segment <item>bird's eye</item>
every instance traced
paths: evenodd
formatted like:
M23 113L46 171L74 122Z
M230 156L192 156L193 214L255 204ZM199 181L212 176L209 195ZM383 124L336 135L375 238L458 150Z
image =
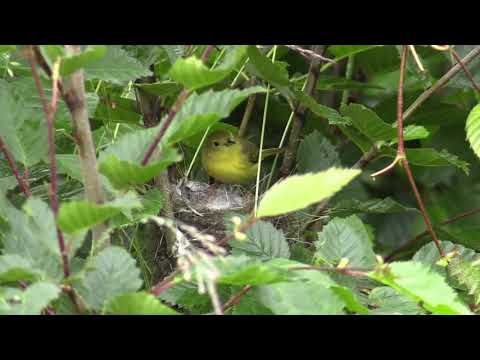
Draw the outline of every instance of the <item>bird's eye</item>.
M213 142L214 146L218 146L221 144L217 141L215 141Z

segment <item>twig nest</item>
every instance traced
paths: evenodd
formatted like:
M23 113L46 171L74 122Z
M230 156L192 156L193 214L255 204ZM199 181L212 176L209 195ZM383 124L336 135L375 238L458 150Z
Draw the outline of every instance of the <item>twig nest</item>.
M175 187L172 198L175 215L176 218L188 224L194 224L200 230L208 233L219 239L223 237L225 233L225 225L224 216L230 212L248 213L253 210L254 196L240 186L236 185L215 184L211 185L203 182L191 181L180 181Z

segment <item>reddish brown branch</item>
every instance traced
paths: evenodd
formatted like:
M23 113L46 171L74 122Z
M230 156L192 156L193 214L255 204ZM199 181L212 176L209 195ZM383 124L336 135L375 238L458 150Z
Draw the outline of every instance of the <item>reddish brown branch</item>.
M31 196L31 192L30 191L29 186L25 179L20 176L17 166L9 149L7 145L4 141L2 137L0 135L0 150L4 155L12 171L12 172L16 179L21 190L24 194L27 197Z
M178 112L184 103L191 94L191 91L184 89L179 95L174 103L161 127L154 140L147 150L141 163L144 167L148 163L155 150L161 141L165 133L171 124L175 116ZM201 60L205 62L208 58L211 52L214 48L214 45L208 45L203 54L202 55Z
M173 286L173 281L176 276L181 272L177 269L172 273L164 279L154 286L152 287L151 291L150 291L153 295L158 296L172 286Z
M236 294L235 294L223 305L222 310L224 312L230 308L238 304L243 296L247 293L252 289L252 286L250 285L246 285L243 289Z

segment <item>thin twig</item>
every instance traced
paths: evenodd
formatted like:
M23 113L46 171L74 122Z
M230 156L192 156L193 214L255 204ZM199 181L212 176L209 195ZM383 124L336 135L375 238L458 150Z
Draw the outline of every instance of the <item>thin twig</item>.
M298 146L301 131L303 127L304 120L307 113L307 107L301 104L299 104L294 112L292 127L290 133L289 141L286 147L280 171L281 176L285 177L289 175L292 169L294 162ZM314 58L311 61L308 73L307 80L304 93L311 97L315 89L319 74L320 59ZM319 45L315 45L312 50L317 53L321 48Z
M334 64L336 63L336 61L332 59L323 56L319 54L314 50L309 50L296 45L283 45L297 52L304 57L311 61L314 60L326 62Z
M240 126L238 135L239 137L243 137L245 135L247 128L248 123L251 117L254 107L256 99L256 94L253 94L249 96L243 117ZM252 87L256 84L256 80L252 77L250 81Z
M465 64L464 63L456 51L452 48L451 51L452 55L455 59L458 64L460 64L465 74L469 79L472 84L472 85L477 92L478 93L480 94L480 88L478 84L476 83L472 74Z
M385 262L389 262L400 253L414 245L418 241L428 235L430 231L426 230L412 239L408 241L403 245L395 250L384 258ZM480 208L476 208L471 210L464 212L453 217L443 221L439 223L440 226L447 225L467 217L473 215L480 213Z
M240 302L241 298L252 289L252 285L246 285L242 290L235 294L224 304L222 308L223 312L236 305Z
M2 137L0 135L0 150L4 155L12 171L12 172L16 179L21 190L24 194L27 197L31 196L31 193L27 182L20 175L17 166L9 149L7 145L4 141Z
M178 112L184 103L191 94L191 90L183 89L174 103L161 127L154 140L147 150L141 163L144 167L148 162L153 154L158 145L161 141L166 131L171 124L175 116ZM203 54L202 55L201 60L205 62L208 58L211 52L214 48L214 45L208 45Z

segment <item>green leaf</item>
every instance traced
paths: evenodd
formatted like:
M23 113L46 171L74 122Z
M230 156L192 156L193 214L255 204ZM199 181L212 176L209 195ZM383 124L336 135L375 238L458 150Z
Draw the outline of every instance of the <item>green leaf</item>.
M228 117L235 108L252 94L265 92L265 89L259 86L255 86L242 90L226 90L215 92L210 90L201 94L192 94L187 100L175 117L171 125L166 132L163 141L164 144L173 144L193 136L199 133L203 133L210 126L222 119ZM163 126L163 121L156 128Z
M326 225L318 235L318 239L315 243L316 251L315 256L323 262L334 266L338 265L341 259L348 258L348 266L353 267L362 267L367 268L375 266L376 263L375 254L372 248L372 243L370 239L370 235L362 221L355 214L345 219L335 218Z
M333 289L329 288L334 282L325 273L313 271L304 271L305 281L301 282L300 281L285 283L286 282L262 286L257 289L257 296L260 302L275 314L280 315L333 315L342 314L345 304L343 300Z
M160 299L170 304L178 306L183 308L187 308L191 313L198 314L206 313L210 311L212 307L210 297L206 294L199 294L198 290L196 285L191 283L181 282L183 283L176 284L165 291L160 295Z
M367 51L374 48L379 47L384 45L333 45L328 47L328 51L335 56L334 60L337 62L352 55ZM333 64L327 63L321 69L322 72Z
M110 122L115 123L123 123L136 125L141 123L142 119L142 115L137 112L136 107L137 106L136 101L111 95L108 100L104 99L98 104L93 117L97 120L99 120L106 124Z
M351 121L349 117L342 116L334 109L318 103L314 98L308 95L301 91L294 91L295 98L299 101L299 103L305 106L316 115L323 118L327 119L330 125L350 125Z
M400 293L405 295L416 302L421 302L423 307L434 314L443 315L467 315L471 313L467 307L458 299L457 295L452 288L448 285L443 277L422 264L414 261L407 262L396 262L389 264L387 269L369 273L369 277L395 289Z
M242 62L246 55L247 49L247 45L238 45L234 46L231 46L226 53L224 62L214 69L209 69L203 62L203 61L193 56L185 59L183 58L178 58L170 70L169 74L172 79L184 85L187 89L191 91L207 86L211 85L222 80L237 66Z
M79 201L73 201L62 204L60 208L57 221L61 230L67 233L76 233L83 230L88 229L107 220L120 213L142 206L138 198L134 192L128 192L127 194L112 201L102 204L93 203L85 200Z
M308 135L300 144L297 154L298 172L300 173L315 172L326 170L331 167L339 166L341 163L339 156L335 148L328 139L316 130Z
M347 116L351 119L353 126L359 130L363 134L373 141L388 141L397 138L397 130L389 124L385 122L373 111L362 105L352 103L341 107L341 111L342 115Z
M131 56L118 45L107 45L107 52L103 57L91 62L86 63L84 67L85 72L85 76L87 80L95 79L107 81L121 85L141 77L151 75L151 71L147 67Z
M285 87L289 86L289 80L288 71L283 67L275 63L274 63L259 51L255 45L250 45L248 48L248 54L251 64L256 73L262 78L276 87Z
M344 78L340 77L331 76L323 74L318 80L316 86L317 90L325 91L338 90L336 91L348 90L352 90L375 89L381 90L385 89L382 86L366 83L359 81Z
M262 260L266 260L274 258L289 258L290 254L288 243L282 231L275 228L271 223L263 221L258 221L246 231L247 239L242 241L235 240L229 242L229 246L232 247L232 255L239 255L244 254Z
M12 52L16 50L16 45L0 45L0 54L3 53L8 52Z
M97 61L101 59L106 55L107 51L107 46L103 45L89 45L79 54L71 54L67 49L65 56L62 60L60 68L60 76L66 76L71 74L77 70L84 67L89 64L93 62Z
M0 258L0 283L9 283L21 280L28 281L32 281L37 279L42 276L41 272L33 269L29 261L17 255L2 255Z
M16 289L9 289L3 293L0 289L0 315L39 315L44 308L48 306L50 302L54 300L59 296L61 292L59 287L51 283L43 282L36 282L23 291Z
M468 116L466 122L466 133L467 133L466 137L471 147L477 156L480 157L480 104L477 104L471 111Z
M379 315L416 315L425 314L425 312L417 303L406 296L401 294L396 290L392 288L383 286L373 289L369 296L369 305L373 307L372 314Z
M72 178L77 180L83 183L83 178L81 170L81 166L79 156L74 154L57 154L56 156L58 169L58 173L62 174L66 174Z
M413 165L428 167L450 166L454 166L462 170L465 174L469 175L469 163L459 159L456 155L450 154L445 148L441 151L431 148L413 148L409 149L406 149L406 153L409 163ZM392 158L396 158L396 150L389 148L383 148L380 153Z
M455 278L458 282L466 287L468 291L468 294L473 296L475 301L476 305L480 303L480 262L478 259L474 262L466 261L461 258L457 256L449 263L448 268L450 275Z
M418 209L404 206L391 198L389 197L382 199L372 199L366 200L348 199L339 201L334 207L328 210L329 217L344 217L359 213L376 214L399 213L409 211L418 211Z
M257 288L253 288L244 295L243 295L238 303L232 307L231 312L232 315L275 315L258 300ZM243 289L243 287L232 287L231 297L233 296Z
M105 312L109 314L120 315L179 315L176 311L163 304L151 294L143 292L124 294L111 300L106 306Z
M360 174L360 170L333 168L317 173L311 173L303 175L297 175L291 176L280 182L272 186L264 195L259 205L257 213L257 217L269 217L287 213L302 209L308 206L330 197L340 190L354 178ZM311 191L305 191L305 189L311 189Z
M153 156L146 166L141 166L140 164L148 148L152 143L155 136L158 130L154 127L146 130L139 130L128 133L120 138L120 139L101 153L99 159L99 171L108 178L111 184L118 189L124 189L137 184L142 184L148 181L165 169L173 163L180 160L181 156L174 148L166 147L159 151L157 149L157 155L160 151L160 156Z
M145 83L135 84L135 86L143 90L148 93L159 96L166 97L174 94L180 91L183 87L176 83L168 81L168 82Z
M36 198L30 197L23 207L23 212L12 207L6 208L6 213L10 228L3 241L4 248L2 252L6 255L17 255L23 258L30 263L32 268L40 270L52 279L60 280L63 276L62 262L57 237L56 226L54 216L47 204Z
M81 281L75 285L80 295L89 307L95 310L101 310L106 302L118 296L123 294L137 291L142 284L140 277L140 271L136 266L135 261L127 251L119 247L113 246L105 249L93 258L92 262Z

